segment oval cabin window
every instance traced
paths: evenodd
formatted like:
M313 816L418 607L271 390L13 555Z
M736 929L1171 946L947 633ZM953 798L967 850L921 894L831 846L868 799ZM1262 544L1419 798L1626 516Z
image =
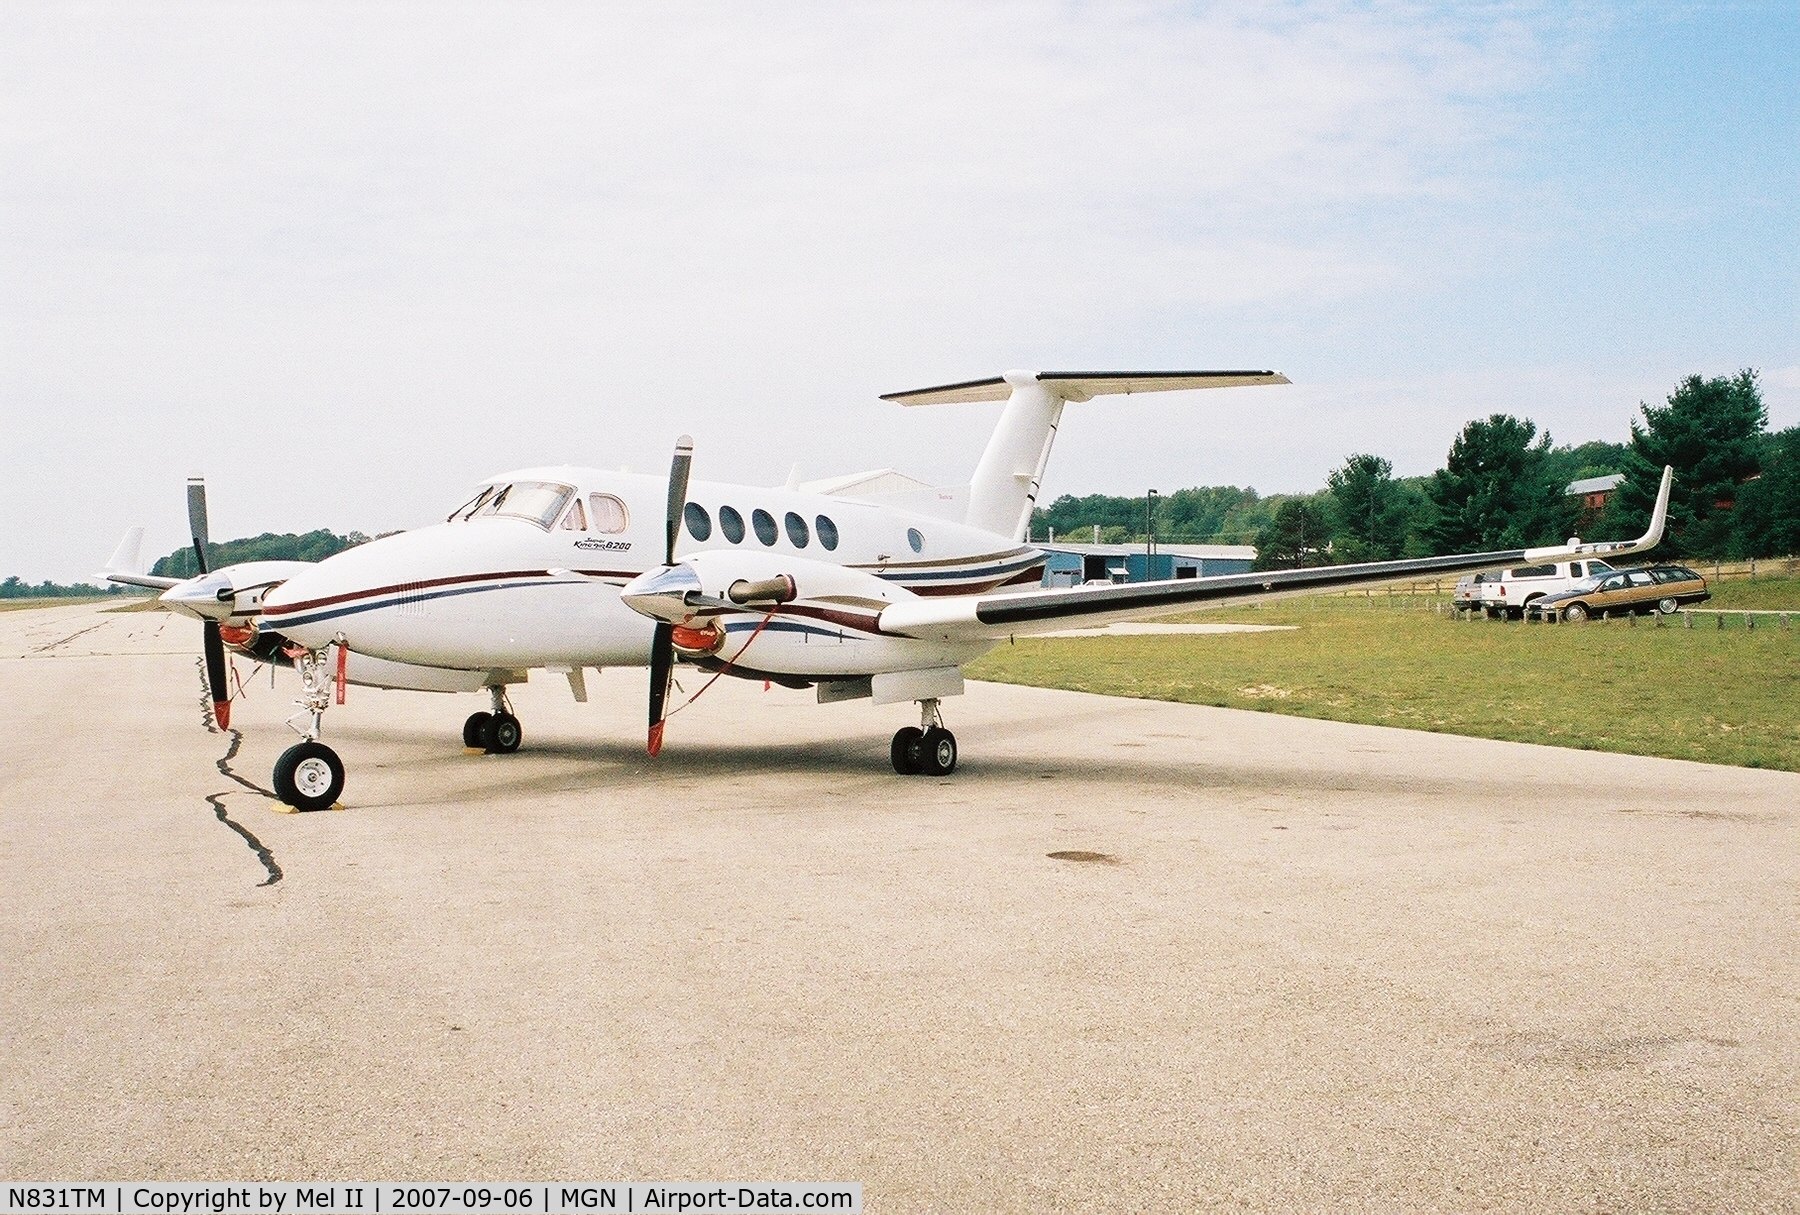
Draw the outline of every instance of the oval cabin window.
M705 508L694 502L688 502L683 513L688 532L696 542L704 542L709 539L712 531L712 524L710 516Z
M768 547L775 544L778 536L777 527L773 516L764 509L757 508L752 511L752 526L759 541Z
M809 544L810 536L807 523L799 514L790 511L786 513L784 520L785 528L789 539L796 548L804 548Z
M924 538L921 532L915 528L909 528L907 532L907 538L910 548L916 553L921 553L924 545Z
M820 543L827 551L835 551L839 541L839 534L835 523L828 516L820 515L815 519L815 529Z
M745 527L742 515L734 508L728 505L720 508L719 515L720 530L728 541L734 544L742 543L745 535Z

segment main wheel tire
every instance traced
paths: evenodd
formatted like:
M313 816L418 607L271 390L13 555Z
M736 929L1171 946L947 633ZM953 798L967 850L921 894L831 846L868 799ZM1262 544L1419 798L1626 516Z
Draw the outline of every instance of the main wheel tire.
M492 717L491 713L483 711L472 714L465 722L463 729L463 741L466 748L485 749L485 732Z
M318 741L305 741L290 748L278 759L273 773L275 792L281 801L303 812L326 810L336 803L344 785L345 771L342 762L333 750Z
M891 743L891 762L897 774L911 775L920 773L923 757L921 748L924 732L916 727L905 727L896 732Z
M1585 605L1578 603L1567 606L1563 611L1563 620L1571 622L1582 622L1588 619L1588 612Z
M499 713L491 716L484 729L483 745L490 754L509 754L517 751L522 741L522 728L518 719L510 713Z
M1676 613L1679 607L1678 599L1672 597L1666 597L1658 602L1658 611L1664 615L1672 615Z
M920 771L924 774L934 776L947 775L956 769L957 749L954 736L949 730L935 727L924 733L920 748L921 758Z

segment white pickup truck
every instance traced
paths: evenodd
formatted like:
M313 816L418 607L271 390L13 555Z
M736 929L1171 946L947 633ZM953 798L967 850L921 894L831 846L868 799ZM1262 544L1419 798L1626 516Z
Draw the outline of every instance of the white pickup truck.
M1465 577L1459 581L1454 596L1454 604L1459 609L1483 611L1490 619L1505 616L1521 619L1530 605L1539 598L1567 590L1586 577L1610 571L1612 567L1603 560L1589 559L1515 567Z

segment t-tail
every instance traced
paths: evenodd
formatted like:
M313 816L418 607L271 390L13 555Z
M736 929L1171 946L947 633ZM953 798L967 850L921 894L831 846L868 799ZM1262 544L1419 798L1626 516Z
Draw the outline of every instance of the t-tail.
M965 523L1019 541L1025 537L1065 403L1087 401L1099 395L1290 383L1280 372L1264 370L1152 372L1050 372L1010 371L993 378L883 395L882 399L909 405L1003 401L1008 403L973 474Z

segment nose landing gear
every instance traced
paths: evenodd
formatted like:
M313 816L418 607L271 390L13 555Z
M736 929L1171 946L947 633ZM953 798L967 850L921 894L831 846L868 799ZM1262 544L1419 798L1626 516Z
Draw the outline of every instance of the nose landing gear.
M345 775L343 764L334 751L320 741L322 715L330 701L336 677L327 665L326 651L305 650L293 657L302 679L301 710L288 719L288 725L303 736L303 741L284 752L274 765L273 780L276 795L284 803L302 811L324 810L335 804L344 787ZM296 724L303 718L306 725Z
M464 723L463 740L465 747L483 750L490 754L509 754L517 751L522 741L522 725L511 711L502 685L491 685L489 689L493 705L492 711L472 714Z
M921 711L921 727L904 727L894 735L890 751L892 764L896 772L903 775L921 774L935 776L947 775L955 769L957 761L957 746L954 734L943 726L938 699L919 700Z

